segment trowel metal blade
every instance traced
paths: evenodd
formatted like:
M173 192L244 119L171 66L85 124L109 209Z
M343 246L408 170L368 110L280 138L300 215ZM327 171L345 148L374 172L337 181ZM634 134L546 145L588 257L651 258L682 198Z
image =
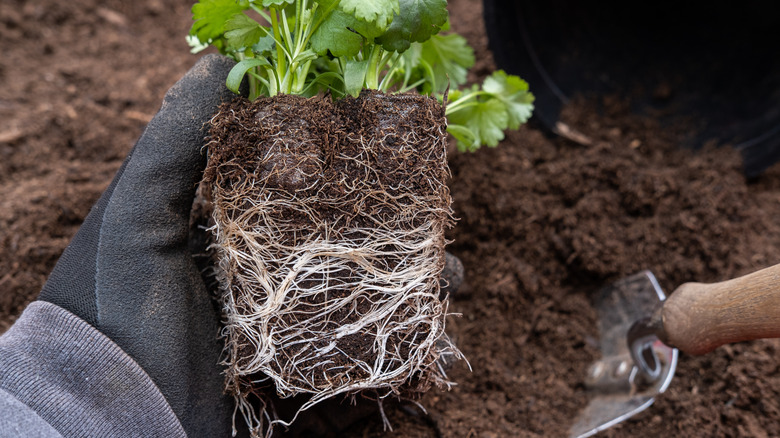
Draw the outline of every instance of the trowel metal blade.
M660 375L651 381L641 374L631 358L627 340L627 332L634 322L651 314L666 297L652 273L645 271L616 282L602 289L596 297L595 306L598 313L602 358L590 365L585 382L591 397L589 404L579 415L570 429L570 437L584 438L617 424L644 410L653 403L655 396L665 391L671 382L676 368L678 351L658 341L653 343L653 349L662 366Z

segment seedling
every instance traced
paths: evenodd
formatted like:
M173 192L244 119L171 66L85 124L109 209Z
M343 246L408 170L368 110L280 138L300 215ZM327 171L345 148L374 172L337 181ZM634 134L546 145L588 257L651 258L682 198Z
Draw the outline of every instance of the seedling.
M447 185L446 132L450 132L464 151L498 144L507 128L516 128L530 116L533 98L523 80L499 71L479 86L458 90L475 58L463 37L448 32L446 0L202 0L193 7L194 23L189 40L196 50L209 43L238 62L227 78L227 86L237 93L246 79L250 97L224 105L212 121L207 146L209 158L203 182L212 194L214 237L226 338L227 391L235 396L238 408L254 435L273 430L267 424L290 425L299 413L330 397L370 390L377 398L424 392L432 385L450 385L440 360L444 356L463 357L444 334L447 299L440 296L440 278L444 263L445 230L452 225L451 199ZM304 394L308 397L291 419L278 417L261 387L270 385L281 398Z
M227 80L228 87L237 93L244 76L248 77L250 101L262 95L292 94L310 97L328 89L336 99L348 94L357 97L363 88L398 93L416 90L425 95L434 95L441 103L446 99L447 131L455 137L460 150L477 150L481 145L495 146L503 139L505 129L516 129L530 117L533 109L533 96L528 90L528 84L518 77L497 70L482 83L462 91L457 89L466 82L468 69L474 64L474 54L464 38L454 33L440 34L449 30L446 0L203 0L193 6L193 24L189 40L195 52L211 45L238 62Z

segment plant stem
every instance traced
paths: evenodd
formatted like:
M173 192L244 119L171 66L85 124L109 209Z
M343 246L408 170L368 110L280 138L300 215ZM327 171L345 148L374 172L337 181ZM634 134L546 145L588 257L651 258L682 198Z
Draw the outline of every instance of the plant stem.
M371 51L369 56L365 84L366 88L371 89L379 89L379 74L383 66L381 61L384 50L379 46L372 43Z
M387 66L387 70L379 85L379 90L386 92L399 81L395 78L398 72L398 66L402 56L398 53L385 51L385 55L382 57L381 66ZM404 79L402 87L406 85L407 80Z
M284 51L282 45L283 40L281 37L281 33L279 27L279 21L276 8L272 7L270 8L271 23L276 44L277 58L277 78L283 78L286 73L286 60Z
M453 113L464 108L476 105L480 102L475 99L481 95L490 94L484 91L480 90L471 92L460 97L456 100L448 103L445 112L448 115Z

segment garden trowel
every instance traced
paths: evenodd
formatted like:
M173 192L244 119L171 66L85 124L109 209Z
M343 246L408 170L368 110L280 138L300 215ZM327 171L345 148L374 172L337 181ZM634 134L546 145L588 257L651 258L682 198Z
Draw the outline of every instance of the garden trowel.
M724 344L763 338L780 337L780 264L741 277L715 284L687 283L677 288L668 300L651 272L647 271L620 280L602 289L596 296L595 305L599 319L601 358L589 366L585 380L591 399L570 429L570 437L587 437L625 420L649 407L657 395L663 393L671 382L676 368L678 351L695 355L707 353Z

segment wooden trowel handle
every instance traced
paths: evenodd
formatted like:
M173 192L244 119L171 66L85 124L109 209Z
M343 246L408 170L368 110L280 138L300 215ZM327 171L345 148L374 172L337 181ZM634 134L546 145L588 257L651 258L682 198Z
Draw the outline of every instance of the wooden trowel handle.
M714 284L692 283L684 284L674 291L659 310L663 323L663 333L659 333L659 338L666 343L690 354L704 354L724 344L755 339L780 337L780 264L734 279Z

